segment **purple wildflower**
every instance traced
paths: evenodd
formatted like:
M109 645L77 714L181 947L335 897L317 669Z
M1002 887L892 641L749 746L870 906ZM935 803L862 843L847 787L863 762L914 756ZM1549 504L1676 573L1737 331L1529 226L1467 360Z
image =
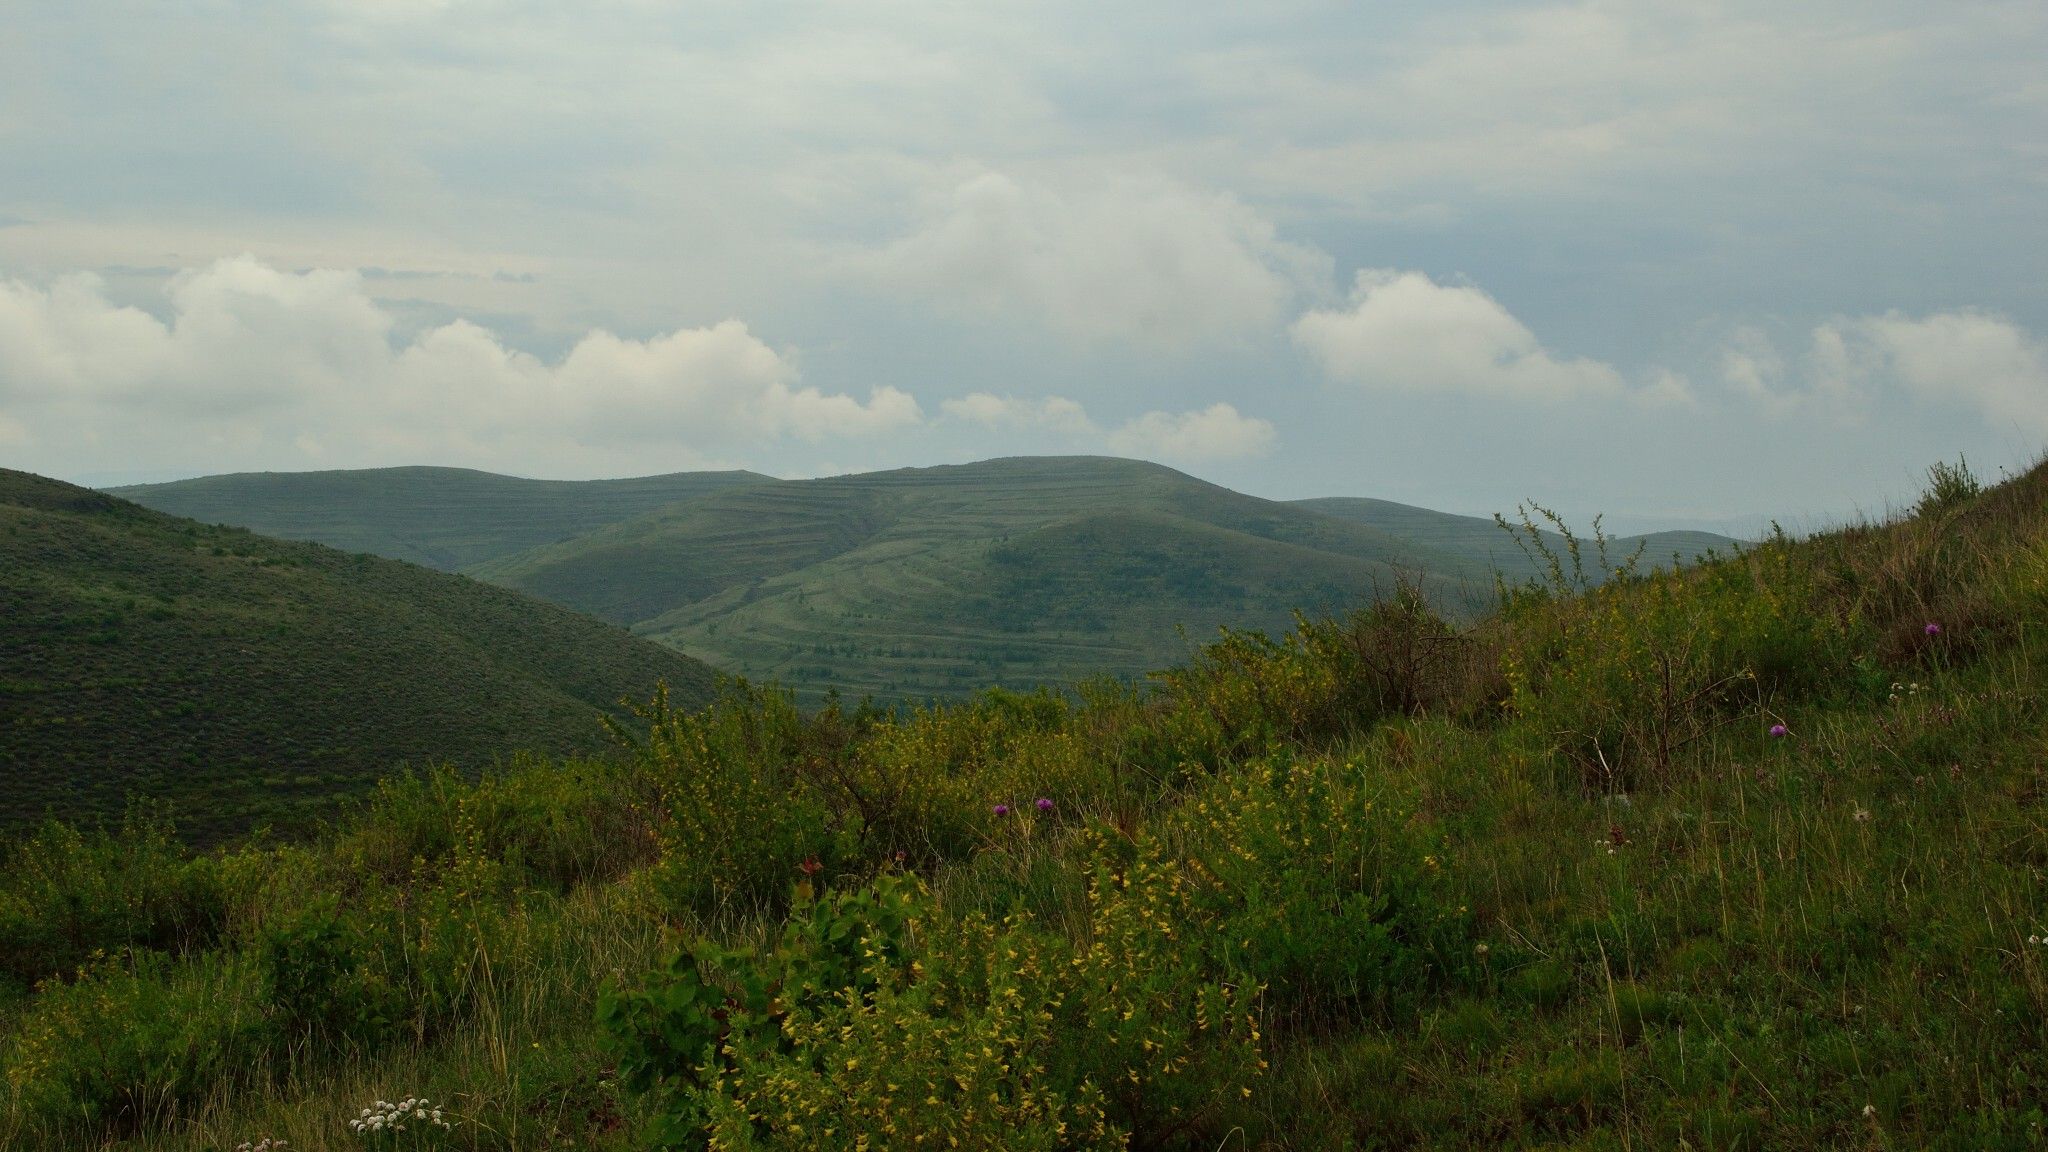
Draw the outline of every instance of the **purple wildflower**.
M1941 634L1943 630L1940 624L1932 622L1928 622L1924 628L1924 633L1929 636L1936 636Z
M1769 735L1773 737L1784 737L1788 735L1788 729L1783 723L1772 725L1769 730Z
M1000 803L993 806L993 814L997 817L1006 817L1010 811L1009 805Z
M1040 813L1048 813L1052 811L1054 807L1054 802L1048 797L1040 797L1035 802L1035 806Z

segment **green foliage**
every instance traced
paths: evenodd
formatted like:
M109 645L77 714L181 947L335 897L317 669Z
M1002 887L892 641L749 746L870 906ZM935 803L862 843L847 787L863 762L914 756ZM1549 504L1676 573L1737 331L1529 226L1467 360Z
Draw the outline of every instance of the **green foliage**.
M1974 499L1982 490L1981 483L1968 467L1966 458L1960 457L1954 465L1939 461L1929 468L1927 474L1927 487L1911 511L1915 517L1925 517L1943 512Z
M118 834L101 829L82 830L48 821L31 836L11 845L0 844L0 978L26 987L44 978L70 973L93 954L137 949L182 952L209 945L218 934L225 914L225 898L214 861L190 858L160 815L143 806L130 809Z
M210 958L176 968L160 958L105 958L88 964L72 982L46 982L7 1046L4 1071L16 1108L33 1122L61 1120L131 1128L158 1123L224 1083L246 1076L262 1059L272 1038L249 964Z
M446 772L399 778L318 840L186 856L145 823L99 839L55 826L13 849L46 862L0 879L14 964L39 983L0 994L0 1145L218 1150L269 1132L305 1149L361 1146L345 1125L367 1098L456 1100L458 1147L970 1148L2033 1147L2048 1116L2048 869L2039 750L2048 665L2037 622L2048 597L2048 470L1926 517L1767 546L1684 573L1630 573L1570 596L1539 588L1472 628L1446 626L1417 599L1268 639L1232 633L1151 690L1099 681L1069 697L1006 693L900 712L798 709L786 693L733 684L710 709L684 714L657 697L620 763L527 758L474 782Z
M1621 791L1668 773L1680 753L1745 713L1759 731L1770 724L1778 701L1788 694L1839 691L1862 633L1825 603L1811 575L1785 546L1776 544L1688 573L1657 572L1600 587L1570 600L1525 602L1503 619L1510 636L1503 667L1510 690L1509 703L1534 737L1563 756L1590 783Z
M1441 862L1439 848L1416 833L1413 805L1376 784L1362 761L1282 757L1229 772L1190 796L1165 823L1167 834L1202 877L1194 898L1226 966L1267 989L1267 1011L1282 1023L1410 1014L1433 994L1466 978L1472 966L1470 918Z

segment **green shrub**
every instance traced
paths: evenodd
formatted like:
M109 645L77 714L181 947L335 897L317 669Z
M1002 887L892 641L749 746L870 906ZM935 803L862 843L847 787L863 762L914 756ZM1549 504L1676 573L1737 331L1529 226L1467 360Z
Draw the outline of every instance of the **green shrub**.
M914 1134L942 1147L1063 1148L1121 1147L1125 1132L1142 1130L1151 1140L1196 1130L1264 1067L1245 992L1209 974L1201 945L1176 932L1174 916L1189 914L1186 875L1150 855L1118 867L1101 864L1091 899L1090 938L1080 947L1018 915L998 923L976 913L955 919L934 908L905 876L885 875L868 888L811 902L801 897L777 947L763 952L698 946L678 952L637 986L607 993L599 1007L627 1085L650 1095L657 1119L647 1139L670 1146L737 1148L897 1147Z
M138 948L180 952L207 946L220 932L226 907L214 860L190 858L162 816L143 808L131 808L119 832L83 831L52 821L21 842L0 847L0 980L10 979L25 987L43 978L70 973L94 953Z
M336 898L328 896L309 903L284 922L265 926L255 953L266 1001L274 1008L285 1035L321 1046L349 1043L370 1047L385 1038L404 1014L403 989L392 984L373 961L372 948L357 920L341 915Z
M807 758L843 752L843 748L819 749L814 738L822 726L806 720L786 691L752 688L742 683L728 686L718 699L697 714L676 713L661 696L641 713L650 725L642 761L661 798L660 853L656 881L675 915L736 916L779 907L800 864L819 857L836 870L844 823L800 769Z
M1466 975L1473 964L1469 914L1458 900L1436 850L1422 837L1411 801L1405 803L1360 760L1274 758L1228 772L1192 794L1163 824L1200 877L1192 900L1208 923L1220 963L1266 988L1268 1010L1287 1020L1410 1010L1425 996Z
M254 967L240 960L209 958L180 965L155 956L103 959L88 966L72 984L44 982L5 1053L5 1075L18 1107L33 1124L136 1127L159 1122L221 1085L257 1073L273 1039Z

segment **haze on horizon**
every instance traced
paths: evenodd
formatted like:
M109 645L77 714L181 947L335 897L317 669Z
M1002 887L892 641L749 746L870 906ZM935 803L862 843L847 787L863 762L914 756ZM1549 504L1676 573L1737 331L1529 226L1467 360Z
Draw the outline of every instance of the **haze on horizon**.
M2035 460L2048 436L2048 82L2048 9L2037 2L1676 3L1122 4L543 4L528 0L311 0L198 7L17 1L0 44L0 463L90 483L219 472L432 463L562 479L739 467L793 477L1044 452L1150 458L1259 496L1369 495L1454 511L1491 511L1532 495L1576 514L1605 509L1631 524L1835 516L1909 497L1926 464L1964 454L1986 479Z

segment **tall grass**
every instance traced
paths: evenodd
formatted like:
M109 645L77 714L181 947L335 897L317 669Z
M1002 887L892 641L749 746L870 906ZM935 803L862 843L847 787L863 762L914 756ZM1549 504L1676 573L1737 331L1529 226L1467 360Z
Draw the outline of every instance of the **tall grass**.
M1288 637L1228 635L1145 692L1099 683L1070 696L999 693L912 714L796 709L785 694L737 684L699 713L650 707L646 734L612 761L528 761L477 782L433 774L390 782L352 819L317 841L189 854L146 819L100 839L56 827L16 844L0 895L5 1146L199 1149L277 1136L302 1149L364 1146L346 1122L374 1100L426 1095L451 1111L442 1147L910 1147L917 1137L987 1148L2035 1147L2048 1136L2048 784L2040 767L2048 569L2048 471L1984 490L1939 471L1914 515L1799 542L1781 538L1686 572L1633 571L1512 591L1493 618L1460 630L1399 595L1341 621L1305 621Z

